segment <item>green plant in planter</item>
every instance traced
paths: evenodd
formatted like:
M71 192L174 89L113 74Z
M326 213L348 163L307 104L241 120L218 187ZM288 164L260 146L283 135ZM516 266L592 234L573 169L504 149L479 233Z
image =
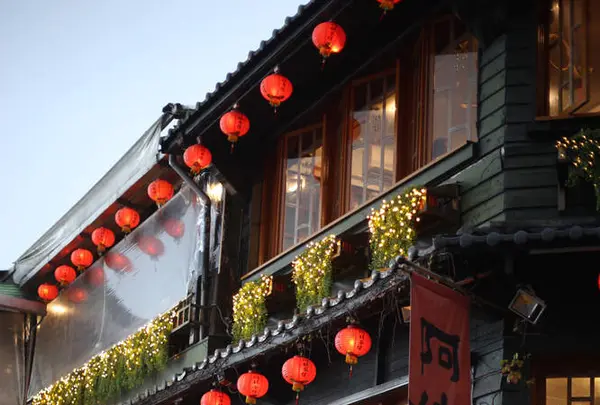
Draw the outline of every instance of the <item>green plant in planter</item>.
M556 146L559 152L559 159L566 159L571 163L567 182L567 186L571 187L576 185L582 180L589 182L593 185L596 198L596 209L600 212L600 130L582 129L579 133L569 138L564 138L556 142Z
M332 259L339 246L339 242L333 234L316 243L310 243L305 251L296 258L293 263L293 271L292 278L296 288L296 306L302 313L306 310L308 306L320 304L322 299L329 296L331 292L332 276Z
M371 270L387 268L389 261L399 255L407 256L409 247L413 244L415 236L415 224L418 220L417 214L426 201L426 189L412 188L388 202L384 200L378 210L373 209L369 219L371 258Z
M232 331L234 344L240 340L246 340L251 338L253 334L261 333L266 326L268 315L265 302L267 296L272 292L272 276L267 276L263 275L260 280L244 284L233 298L233 326Z

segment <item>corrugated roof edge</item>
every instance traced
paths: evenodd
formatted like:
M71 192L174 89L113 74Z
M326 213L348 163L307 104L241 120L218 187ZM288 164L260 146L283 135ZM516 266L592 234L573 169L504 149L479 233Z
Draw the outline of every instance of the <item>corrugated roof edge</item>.
M271 48L277 42L289 36L291 38L295 37L292 29L303 21L320 15L329 4L336 0L310 0L305 4L299 6L296 14L285 18L284 25L278 29L275 29L269 39L261 41L257 49L249 51L247 59L238 63L234 71L227 73L224 80L216 83L215 90L206 94L204 100L196 103L195 110L184 119L180 120L177 126L169 131L168 136L163 139L162 145L168 144L176 136L190 127L190 123L197 119L201 113L207 113L212 104L218 103L220 97L222 99L226 98L225 90L229 87L236 85L235 80L242 80L245 76L243 71L249 69L263 59L268 61L272 57L274 52Z

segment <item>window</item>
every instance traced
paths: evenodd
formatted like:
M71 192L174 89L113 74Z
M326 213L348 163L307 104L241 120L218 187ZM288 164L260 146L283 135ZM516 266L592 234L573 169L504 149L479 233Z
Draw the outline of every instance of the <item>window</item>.
M600 405L600 377L594 377L586 376L584 377L554 377L545 379L545 405Z
M284 185L284 200L282 240L282 250L285 250L301 242L320 228L321 222L321 166L323 139L323 128L319 125L295 132L286 136L285 141L285 156L283 181Z
M600 26L587 23L600 18L600 5L597 1L581 0L548 0L543 15L543 25L541 31L541 60L540 65L546 70L542 72L546 82L542 85L543 102L539 112L543 115L560 116L575 114L591 114L600 112L600 72L596 68L600 63L600 52L597 48L600 44Z
M350 187L349 206L352 210L390 188L396 181L396 68L389 72L356 82L352 87L352 110L350 118L350 161L348 167L350 174Z
M466 32L466 28L456 19L450 18L439 21L433 28L433 51L431 55L431 62L433 71L431 95L432 99L429 115L432 128L431 139L431 148L428 158L433 160L463 145L468 141L474 141L476 137L477 97L477 62L476 41Z

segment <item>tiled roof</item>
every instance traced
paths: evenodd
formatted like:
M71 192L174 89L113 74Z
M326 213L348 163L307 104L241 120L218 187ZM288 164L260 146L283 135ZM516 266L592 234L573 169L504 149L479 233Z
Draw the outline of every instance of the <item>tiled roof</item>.
M198 383L214 377L216 371L223 370L244 362L262 352L292 343L300 335L310 333L321 328L336 319L344 317L348 312L356 310L392 291L396 290L408 282L408 276L402 271L400 265L386 271L373 271L370 278L364 281L356 280L353 289L346 292L340 290L335 298L324 298L321 305L317 307L309 307L304 315L295 317L289 322L280 321L275 328L265 328L263 333L248 340L242 340L235 346L229 345L224 348L215 350L214 354L210 355L201 362L184 369L164 383L142 393L132 400L121 405L141 405L158 402L183 393L192 386Z
M433 241L435 249L456 246L463 248L485 245L492 247L501 245L512 244L521 246L534 243L542 245L549 245L553 243L560 242L593 241L600 241L600 226L596 225L572 225L574 226L558 227L547 226L507 231L495 228L485 229L481 229L452 236L436 236Z

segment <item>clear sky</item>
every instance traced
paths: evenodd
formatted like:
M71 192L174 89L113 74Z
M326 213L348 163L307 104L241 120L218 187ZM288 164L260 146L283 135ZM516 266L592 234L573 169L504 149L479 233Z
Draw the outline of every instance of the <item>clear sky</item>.
M191 105L200 100L241 61L277 28L283 25L285 16L296 14L298 5L306 0L74 0L1 0L0 8L0 143L2 150L0 169L2 196L0 200L0 269L6 269L95 184L161 113L162 107L170 101Z

